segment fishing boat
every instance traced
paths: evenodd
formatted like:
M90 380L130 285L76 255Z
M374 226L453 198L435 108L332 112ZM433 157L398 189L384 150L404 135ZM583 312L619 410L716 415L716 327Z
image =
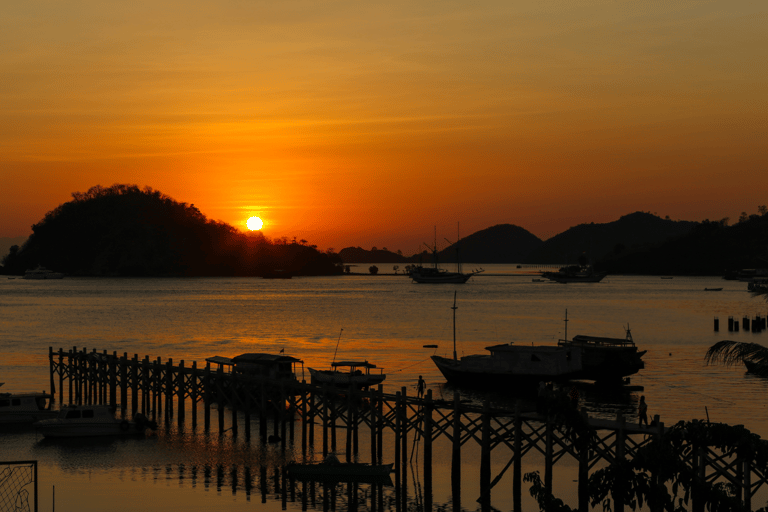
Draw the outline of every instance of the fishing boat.
M157 428L157 423L148 419L143 414L136 414L132 421L115 418L115 407L104 405L70 405L62 408L56 418L42 420L36 422L32 425L46 438L99 437L108 436L146 435L147 429L153 430Z
M42 266L38 266L38 267L34 269L30 269L25 272L23 279L35 279L39 280L46 279L61 279L64 277L64 273L54 272Z
M594 271L592 265L572 265L560 268L557 272L542 272L542 277L546 278L559 283L568 283L585 282L593 283L600 282L607 274Z
M721 287L719 288L705 288L704 291L721 291L724 289Z
M299 479L335 481L350 481L354 482L383 480L388 480L394 464L342 463L335 455L331 454L321 462L303 464L292 462L286 466L286 472L288 476Z
M456 271L452 272L440 267L438 263L438 254L436 240L436 230L435 233L435 241L432 247L428 247L432 253L432 257L433 261L431 266L415 265L406 267L407 273L414 283L449 284L461 284L465 283L473 276L482 272L484 269L474 270L471 272L463 272L461 261L458 254L459 250L459 245L457 241L456 247L457 257Z
M303 380L303 360L286 355L282 351L278 354L262 353L246 353L231 358L223 356L214 356L206 358L206 362L218 365L230 373L235 373L245 376L262 377L277 383L289 381L298 381L299 366L301 366L301 376Z
M558 346L571 349L579 353L582 367L572 378L591 380L599 383L614 384L622 384L626 382L625 378L635 374L645 367L642 357L647 351L639 351L632 337L630 327L625 327L625 338L602 337L587 335L577 335L569 340L567 336L567 311L566 309L565 326L565 339L558 340Z
M45 419L54 418L59 412L51 409L52 397L50 394L43 392L28 392L12 393L0 393L0 424L28 424Z
M381 383L387 378L382 369L378 369L380 373L371 373L371 369L377 369L376 365L372 364L367 361L341 361L339 362L332 362L330 370L317 370L312 368L308 368L311 378L311 383L317 385L328 385L345 388L352 386L361 390Z

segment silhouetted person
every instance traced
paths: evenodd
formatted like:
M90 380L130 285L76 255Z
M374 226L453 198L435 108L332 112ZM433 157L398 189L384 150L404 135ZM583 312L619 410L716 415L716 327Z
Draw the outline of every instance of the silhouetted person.
M640 399L638 407L638 426L642 426L644 422L647 428L648 426L647 410L647 406L644 394Z
M570 390L568 396L571 402L572 406L576 409L578 409L579 401L579 393L575 385L573 385Z
M421 399L424 395L425 389L425 382L422 377L423 376L419 375L417 387L417 397Z

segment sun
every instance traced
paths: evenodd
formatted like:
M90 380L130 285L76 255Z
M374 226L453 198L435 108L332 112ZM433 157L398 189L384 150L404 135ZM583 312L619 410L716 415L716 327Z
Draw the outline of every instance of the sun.
M246 223L249 230L254 231L260 230L263 226L263 222L259 217L255 216L249 218Z

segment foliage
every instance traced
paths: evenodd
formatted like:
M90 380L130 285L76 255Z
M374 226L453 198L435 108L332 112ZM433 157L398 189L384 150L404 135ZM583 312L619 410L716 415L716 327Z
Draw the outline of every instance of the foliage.
M378 267L374 265L373 265L369 267L369 270L370 274L375 275L378 273Z
M148 187L140 190L138 186L117 184L110 187L95 186L84 193L75 192L72 199L47 213L43 219L32 227L33 233L22 248L11 252L3 260L5 273L22 274L27 269L40 265L71 275L114 276L235 276L260 275L277 267L297 275L309 275L341 273L340 261L335 254L321 254L313 247L298 243L274 244L261 234L248 235L225 223L209 220L192 204L180 203L163 194Z
M753 466L763 473L768 469L768 443L741 425L731 425L694 420L680 422L665 431L663 435L654 432L651 440L636 450L634 457L598 470L590 476L587 489L592 508L602 503L602 509L610 511L613 502L621 501L633 511L646 506L652 510L663 510L681 512L688 510L688 503L695 494L710 512L746 512L733 484L700 481L694 469L685 462L691 460L699 448L712 447L724 454L750 460ZM564 395L549 396L549 409L554 425L580 450L593 448L596 437L591 427L567 402ZM547 492L537 472L525 474L525 481L531 483L530 492L537 501L541 511L572 512L571 508Z

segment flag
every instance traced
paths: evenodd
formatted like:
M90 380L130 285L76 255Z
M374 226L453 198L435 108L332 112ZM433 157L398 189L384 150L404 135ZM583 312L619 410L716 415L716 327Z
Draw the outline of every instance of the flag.
M281 349L279 353L282 354L284 353L284 349L285 348Z

